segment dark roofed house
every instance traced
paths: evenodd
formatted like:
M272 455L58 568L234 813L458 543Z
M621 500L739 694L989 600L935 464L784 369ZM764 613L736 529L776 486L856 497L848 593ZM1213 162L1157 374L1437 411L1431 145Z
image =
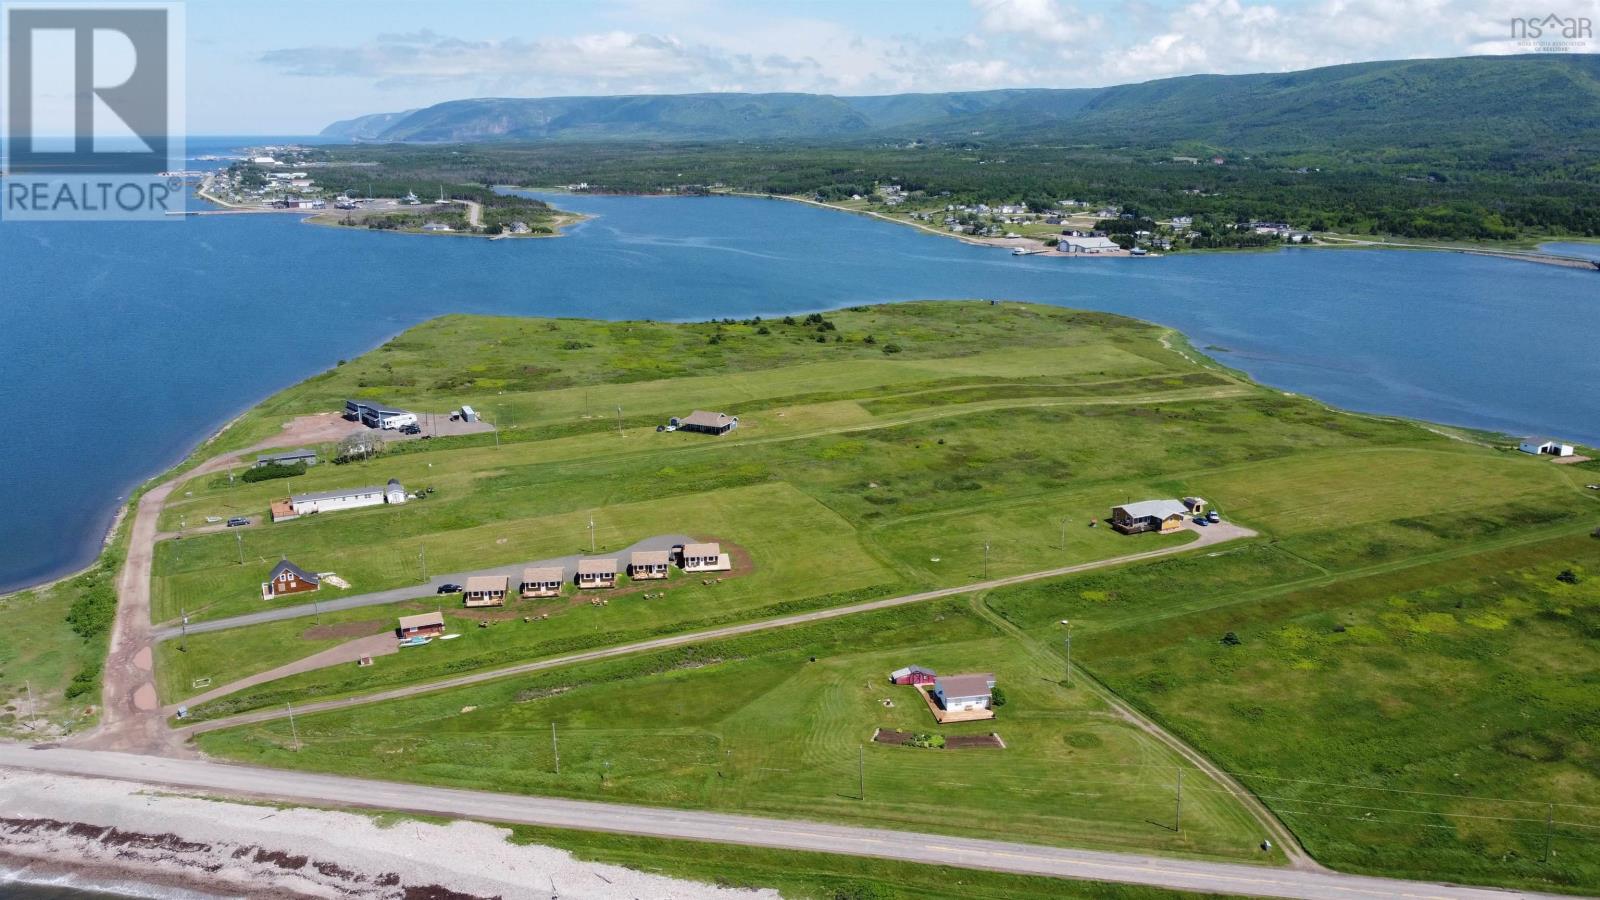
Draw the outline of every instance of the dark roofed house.
M718 435L725 434L738 426L739 422L738 418L719 412L712 412L696 410L688 416L678 421L677 426L681 430Z
M934 671L917 665L912 665L893 671L890 676L891 682L897 685L923 685L935 683L937 676Z
M308 572L285 559L279 562L272 571L267 582L262 584L263 599L284 595L318 590L320 586L320 578L316 574Z
M255 469L270 466L290 466L302 464L309 466L317 464L318 460L316 452L302 448L280 453L258 455L254 464Z
M670 564L670 551L660 550L656 551L638 551L631 553L628 571L629 577L636 580L664 579L668 577Z

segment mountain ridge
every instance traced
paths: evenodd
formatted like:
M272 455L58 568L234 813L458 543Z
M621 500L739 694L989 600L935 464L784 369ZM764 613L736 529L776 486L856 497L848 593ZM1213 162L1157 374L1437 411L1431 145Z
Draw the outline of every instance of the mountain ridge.
M659 141L838 140L1060 140L1101 145L1194 143L1243 149L1353 145L1417 146L1456 141L1569 138L1590 141L1600 137L1600 54L1535 54L1355 63L1290 72L1237 75L1190 75L1098 88L1034 88L860 96L796 93L727 93L462 99L406 111L356 117L329 125L321 136L346 140L397 143L461 143L636 140Z

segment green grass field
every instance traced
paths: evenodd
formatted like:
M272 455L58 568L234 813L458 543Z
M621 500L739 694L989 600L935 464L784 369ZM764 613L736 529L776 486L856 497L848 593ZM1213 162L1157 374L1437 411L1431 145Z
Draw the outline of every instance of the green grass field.
M1378 573L1275 589L1305 565L1265 546L1235 552L1230 558L1167 560L1144 567L1139 578L1082 578L996 594L990 604L1010 620L1045 634L1060 615L1081 623L1076 658L1101 679L1236 773L1289 825L1319 860L1343 869L1592 892L1600 881L1600 770L1595 641L1600 608L1600 539L1570 534ZM1150 598L1184 590L1238 592L1250 602L1166 610Z
M247 486L209 475L187 484L164 513L165 527L261 509L273 495L395 478L436 489L427 500L246 530L244 566L235 534L192 535L159 547L154 590L156 617L216 618L261 608L256 585L279 555L350 578L357 592L419 583L422 547L434 575L585 550L591 515L603 548L669 532L721 539L749 554L750 568L716 585L676 578L658 600L620 594L608 607L516 605L491 628L456 617L463 638L353 666L301 673L196 708L200 718L328 696L344 696L656 636L1133 553L1191 536L1122 536L1087 524L1126 500L1198 494L1261 537L1187 555L679 651L609 661L300 719L304 751L291 752L285 726L270 724L204 735L202 748L221 756L344 772L397 771L421 781L972 833L1004 830L1030 840L1245 858L1261 836L1234 802L1197 776L1194 828L1166 829L1174 758L1083 691L1060 686L1062 619L1073 621L1078 664L1241 776L1325 863L1385 873L1582 889L1598 886L1582 806L1554 818L1549 862L1537 814L1500 815L1508 798L1592 798L1589 596L1600 497L1582 487L1595 474L1399 421L1349 414L1261 388L1190 354L1175 335L1121 318L1016 304L951 302L839 311L821 319L676 325L446 317L266 402L217 443L237 447L271 433L285 416L334 409L346 394L427 410L473 403L503 432L404 445L369 463L320 466L294 479ZM156 654L163 699L269 669L440 603L431 598L192 637ZM943 669L995 669L1014 696L1001 718L1008 751L930 751L862 744L876 727L927 728L914 702L885 707L884 673L910 661ZM666 417L709 406L741 416L741 428L721 439L653 430ZM560 776L547 743L551 721L563 736ZM1553 582L1563 559L1581 583Z
M301 751L294 751L287 722L202 735L199 745L210 754L345 773L388 771L400 778L449 785L793 816L971 834L1006 833L1023 840L1267 860L1256 847L1260 829L1230 796L1203 792L1186 805L1181 834L1172 825L1177 756L1115 714L1091 693L1062 687L1060 661L1014 639L959 600L891 610L646 656L576 667L398 702L298 718ZM888 685L887 672L914 661L946 672L994 671L1009 700L994 721L937 726L914 688ZM875 728L954 735L1000 733L1007 748L936 751L871 744ZM559 775L550 735L553 722L559 735ZM1207 783L1191 768L1190 783Z

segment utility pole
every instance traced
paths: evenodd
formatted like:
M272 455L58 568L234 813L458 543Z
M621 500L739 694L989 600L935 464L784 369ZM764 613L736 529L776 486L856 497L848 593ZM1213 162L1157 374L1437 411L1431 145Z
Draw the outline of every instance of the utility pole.
M419 545L419 560L421 568L422 578L425 583L428 579L428 573L425 555L425 545Z
M237 531L235 533L238 550L239 563L241 566L245 563L242 545L242 533Z
M623 409L619 404L617 407L617 420L619 436L623 436Z
M866 800L865 787L864 762L864 745L858 745L858 768L859 796L862 801Z
M1183 787L1183 770L1180 765L1177 772L1177 776L1175 802L1175 831L1181 834L1182 785Z
M286 702L286 708L288 711L294 743L294 751L298 753L301 749L301 744L298 735L297 727L292 708L292 704Z
M184 608L180 607L181 624L180 627L180 652L186 652L186 634L189 618Z
M988 567L990 548L990 543L986 541L983 547L983 561L982 580L988 581Z
M552 750L554 761L554 766L555 774L559 776L560 772L559 749L558 744L556 723L552 720L551 724L552 746Z
M591 515L588 525L591 537L591 553L596 552L595 537L595 524Z
M1067 620L1066 626L1067 630L1065 640L1066 662L1066 681L1069 688L1073 686L1072 665L1072 651L1071 628L1070 620Z
M31 690L31 680L25 680L25 686L27 698L28 712L27 716L29 721L28 724L29 731L33 730L33 725L32 720L36 715L36 711L34 699Z
M1061 522L1061 532L1060 549L1065 552L1066 549L1066 536L1068 520L1064 517Z

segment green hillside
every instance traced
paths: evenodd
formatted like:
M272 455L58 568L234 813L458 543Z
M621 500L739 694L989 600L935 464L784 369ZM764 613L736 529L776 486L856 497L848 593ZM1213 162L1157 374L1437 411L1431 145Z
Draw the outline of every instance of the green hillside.
M1245 151L1363 145L1403 147L1542 141L1589 143L1600 131L1600 55L1530 55L1363 63L1276 74L1186 76L1104 88L1016 90L858 97L803 94L712 94L455 100L408 113L367 116L334 124L323 132L326 137L394 142L567 141L582 140L787 140L894 139L965 140L975 135L1016 139L1061 139L1105 145L1164 145L1194 142Z

